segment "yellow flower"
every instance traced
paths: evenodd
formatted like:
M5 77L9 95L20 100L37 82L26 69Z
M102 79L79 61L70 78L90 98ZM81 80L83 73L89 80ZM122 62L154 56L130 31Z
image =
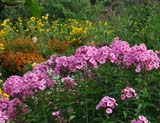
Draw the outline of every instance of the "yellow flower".
M79 34L86 34L86 29L85 29L81 27L77 27L71 26L72 30L70 33L70 35Z
M5 48L4 47L0 47L0 50L5 50Z
M0 83L3 83L3 80L0 79Z
M0 51L4 50L5 48L3 43L0 43Z
M1 88L0 89L0 94L2 94L2 92L3 92Z
M5 27L10 20L11 19L5 19L1 25L2 26L4 26Z
M35 62L33 62L31 66L32 66L33 69L37 64L36 62Z
M2 36L8 33L4 30L0 30L0 35L2 35Z
M0 42L0 47L3 47L5 45L1 43Z
M48 16L42 16L42 19L47 20L48 18Z
M23 22L22 18L19 17L18 20L21 24Z
M0 98L5 98L9 99L9 95L5 93L4 94L1 88L0 89Z
M36 18L35 17L31 17L30 20L30 21L35 22Z
M38 27L43 27L44 25L41 19L39 21L38 19L37 26Z
M9 99L9 95L5 93L3 93L3 97Z

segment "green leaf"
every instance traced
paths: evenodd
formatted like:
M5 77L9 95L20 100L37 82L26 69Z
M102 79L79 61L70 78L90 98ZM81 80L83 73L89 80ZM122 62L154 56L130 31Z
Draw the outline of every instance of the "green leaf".
M16 6L14 7L19 6L25 3L27 1L25 0L2 0L3 3L7 6Z
M41 10L39 5L37 4L39 3L34 0L26 0L26 5L30 10L33 16L38 17L38 18L41 17Z
M2 2L12 2L10 3L14 2L12 3L18 3L25 2L25 0L2 0Z
M73 120L76 116L75 115L71 115L69 118L69 121Z

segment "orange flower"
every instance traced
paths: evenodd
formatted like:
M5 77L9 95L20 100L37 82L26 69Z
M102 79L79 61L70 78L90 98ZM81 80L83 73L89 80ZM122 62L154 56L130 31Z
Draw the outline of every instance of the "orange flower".
M40 63L44 61L45 59L41 56L38 55L34 53L24 53L18 52L16 53L5 53L0 56L0 59L2 59L2 61L1 65L11 73L18 72L18 71L23 73L26 72L27 68L27 65L32 65L32 63Z

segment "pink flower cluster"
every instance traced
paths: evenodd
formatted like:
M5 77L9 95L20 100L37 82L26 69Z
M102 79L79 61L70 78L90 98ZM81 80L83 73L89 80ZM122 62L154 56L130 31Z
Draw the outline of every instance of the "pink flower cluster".
M137 121L136 119L135 119L130 122L132 123L150 123L147 118L143 116L139 116Z
M5 113L1 111L0 112L0 123L7 123L5 122L9 121L9 119L7 115L5 115Z
M124 88L121 92L121 100L124 100L132 98L137 98L137 96L136 92L133 88L129 87Z
M160 59L158 56L157 52L155 52L152 50L147 50L145 44L136 45L132 47L130 47L129 43L125 41L120 40L117 36L111 44L110 47L104 46L100 48L97 48L93 46L83 46L77 49L75 53L75 55L67 57L68 56L63 56L59 57L55 60L56 64L54 70L54 74L57 75L61 73L62 72L75 72L78 70L84 70L82 69L89 67L87 66L92 66L97 69L99 64L103 64L107 62L115 63L116 64L120 64L127 68L134 66L136 67L136 72L140 72L142 70L147 70L149 71L153 69L159 69L160 67Z
M73 79L70 77L64 77L60 80L63 82L63 86L65 87L69 87L74 88L77 84L74 79Z
M108 59L109 51L108 53L109 48L106 46L99 48L97 48L93 46L83 46L76 50L75 56L80 59L81 59L80 64L79 63L78 68L80 68L80 69L84 67L86 67L86 65L90 65L94 67L94 68L98 68L98 64L102 64L106 63L107 57Z
M103 97L96 107L96 109L104 108L107 114L111 114L112 113L114 108L115 108L116 105L119 105L117 104L115 99L108 96L104 96L106 97Z
M44 89L53 87L55 81L49 78L49 75L47 71L48 71L49 67L47 65L43 64L39 64L32 70L34 71L30 71L24 74L23 77L22 77L15 75L11 76L7 79L3 85L3 89L5 93L9 94L10 96L15 97L22 98L24 100L27 98L25 97L32 95L39 90L44 90Z
M127 53L130 51L130 46L128 42L120 40L117 36L115 39L114 37L114 41L111 43L109 51L110 51L110 61L113 63L119 64L123 63L123 58L126 54Z
M56 62L55 68L54 69L54 73L55 75L59 75L61 71L62 72L67 72L68 74L69 70L71 72L76 72L77 68L76 67L77 58L76 60L75 56L68 56L70 57L64 56L60 56L62 57L58 57L55 62Z
M157 54L157 52L155 52L152 50L147 50L147 46L146 48L145 44L142 44L138 45L140 46L136 45L130 48L130 50L124 55L123 62L126 67L131 67L129 66L134 65L136 68L136 72L140 72L143 69L149 71L153 69L159 69L160 67L160 60Z
M109 60L113 63L120 64L127 68L133 66L137 67L136 68L135 71L138 72L142 71L140 70L145 70L149 71L153 69L159 69L160 67L160 58L158 56L157 52L155 52L152 50L147 50L147 48L145 44L135 45L131 47L129 46L128 42L120 40L117 36L112 43L110 47L110 54L112 54L112 59Z
M18 113L17 107L22 106L22 103L19 99L15 98L13 100L9 101L9 100L5 98L1 98L0 101L0 123L6 123L6 122L10 120L8 119L14 119L16 114Z
M89 66L90 65L94 67L94 68L98 68L98 63L102 64L106 63L106 62L108 55L108 48L107 46L97 49L96 47L90 46L83 46L76 50L76 51L75 55L67 57L65 56L58 57L56 60L56 64L54 70L54 74L57 75L61 73L62 72L77 72L79 70L83 70Z

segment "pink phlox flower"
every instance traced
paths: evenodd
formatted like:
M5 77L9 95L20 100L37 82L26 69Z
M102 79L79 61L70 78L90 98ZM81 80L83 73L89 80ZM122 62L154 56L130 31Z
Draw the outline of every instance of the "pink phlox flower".
M103 97L99 103L97 104L96 109L103 108L104 108L107 114L111 114L112 113L114 108L115 108L116 105L119 105L117 104L115 99L108 96L104 96L106 97Z
M58 117L60 115L60 111L59 111L52 112L52 115Z
M121 100L127 100L125 99L135 98L133 97L137 98L137 94L135 90L136 89L134 89L130 87L128 87L124 88L121 92Z

